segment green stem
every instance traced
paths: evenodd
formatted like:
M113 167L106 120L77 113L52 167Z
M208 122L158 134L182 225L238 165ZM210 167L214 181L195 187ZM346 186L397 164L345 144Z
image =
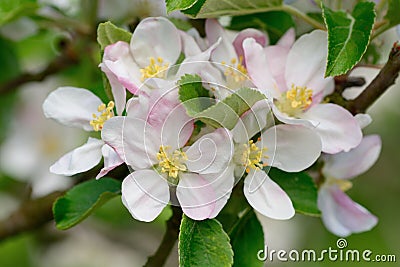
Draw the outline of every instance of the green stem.
M325 26L316 20L312 18L306 14L295 8L291 6L287 5L284 5L280 7L280 10L284 11L290 14L303 20L312 26L317 29L326 30Z
M376 28L371 38L371 40L372 40L385 32L393 27L394 26L389 23L391 22L387 22L387 23L382 24L380 27Z

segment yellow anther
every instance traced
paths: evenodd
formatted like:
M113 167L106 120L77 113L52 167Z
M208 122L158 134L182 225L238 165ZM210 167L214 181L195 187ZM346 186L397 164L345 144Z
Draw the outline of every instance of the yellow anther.
M244 82L247 78L247 69L244 67L243 62L243 56L240 56L238 61L236 58L232 58L230 62L232 63L228 66L224 60L220 63L226 66L226 70L224 72L225 75L228 80L231 79L236 83Z
M263 159L267 159L269 157L264 153L267 152L267 148L260 148L250 140L247 144L243 144L237 148L236 153L235 151L234 161L238 164L244 166L247 173L252 169L256 169L257 170L261 169L268 164L262 162Z
M154 77L157 78L165 78L166 76L166 70L168 69L169 65L168 63L163 64L164 60L160 57L158 57L156 62L156 58L151 57L150 59L150 63L147 67L140 69L141 74L142 73L141 79L142 83L145 79Z
M184 165L184 162L187 161L187 157L186 153L179 150L176 150L171 153L167 152L169 151L171 147L169 146L165 146L161 145L159 151L157 154L157 160L159 161L159 165L161 169L161 172L166 173L167 173L169 177L176 178L178 177L179 171L186 171L187 169L186 165Z
M307 109L312 103L312 97L313 91L305 86L303 87L292 85L291 89L284 93L282 95L277 105L280 110L290 116L295 116Z
M352 188L352 182L344 179L328 178L327 182L331 185L336 185L344 192Z
M103 102L102 104L98 106L98 112L103 112L99 115L98 115L94 113L92 114L93 120L90 121L90 125L93 127L94 131L101 131L105 122L109 119L114 116L113 107L114 109L114 103L115 102L111 101L107 104L107 107Z

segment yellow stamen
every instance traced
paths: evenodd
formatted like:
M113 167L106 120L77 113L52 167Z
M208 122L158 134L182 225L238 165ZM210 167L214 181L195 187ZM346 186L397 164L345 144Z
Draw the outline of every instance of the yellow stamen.
M307 109L312 103L312 97L313 91L304 86L303 87L292 85L291 89L284 93L282 95L277 105L280 110L290 116L295 116Z
M94 131L101 131L105 122L109 119L114 116L113 107L114 109L114 103L115 102L111 101L107 104L107 107L103 102L102 104L98 106L98 112L102 112L101 113L99 116L94 113L91 115L93 116L93 120L90 121L90 125L93 127Z
M332 178L328 178L327 182L332 185L336 185L344 192L352 188L352 182L347 180L341 179Z
M170 65L167 63L164 64L164 60L160 57L157 58L157 61L153 56L152 58L151 56L149 65L147 67L140 69L141 74L142 73L141 79L142 83L145 79L154 77L157 78L165 78L166 76L166 71Z
M159 165L161 168L161 172L166 173L168 173L168 176L173 178L177 178L179 171L187 171L187 167L183 164L187 160L187 156L186 153L179 150L176 150L171 153L167 151L172 147L168 146L165 146L161 145L159 151L157 154L157 160L159 160Z
M232 63L229 65L225 63L227 62L223 61L222 60L221 64L226 66L226 71L225 69L224 73L227 79L231 79L236 83L244 82L247 78L247 69L244 67L243 62L243 56L240 56L238 61L236 58L231 59L230 63Z
M247 144L243 144L239 147L236 155L238 155L233 159L235 160L237 164L244 166L246 169L246 173L249 173L251 169L261 170L265 165L266 167L266 163L262 163L262 159L266 159L269 157L263 153L267 152L267 148L260 148L255 145L252 139Z

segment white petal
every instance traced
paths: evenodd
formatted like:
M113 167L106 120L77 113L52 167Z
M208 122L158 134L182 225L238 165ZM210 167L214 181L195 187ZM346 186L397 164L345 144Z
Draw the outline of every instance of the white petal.
M357 147L352 149L348 152L343 152L331 155L324 155L325 163L322 170L323 174L327 177L331 177L341 179L345 179L352 178L359 175L363 173L369 169L374 165L378 158L381 150L381 138L377 135L368 135L363 138L361 142Z
M124 204L134 218L141 221L149 222L154 220L161 212L168 203L170 198L168 182L165 179L153 170L142 170L138 171L135 171L125 178L122 184L122 199Z
M333 78L324 78L325 67L327 55L327 33L320 30L315 30L309 34L306 34L299 38L294 44L287 57L285 78L287 83L287 87L291 88L292 84L299 86L306 86L314 91L314 95L326 90L331 90L334 85Z
M52 118L65 125L81 128L87 131L92 131L93 127L90 125L90 121L93 119L92 115L97 112L97 107L103 103L98 97L88 90L80 88L68 87L61 87L50 93L43 104L43 110L46 118Z
M252 28L248 28L239 32L235 38L233 42L233 45L235 49L236 53L239 58L242 57L244 58L243 41L247 38L254 38L258 44L259 43L262 47L265 47L269 42L268 36L266 35L262 32L258 30Z
M321 137L322 145L322 151L331 154L343 151L348 151L360 144L362 137L361 129L357 121L350 112L342 107L335 104L317 104L309 109L301 115L301 118L313 121L317 124L315 129Z
M238 59L234 48L232 43L229 38L225 30L219 23L216 19L207 19L205 26L206 36L209 42L209 44L213 44L217 42L219 38L223 38L221 44L214 50L211 56L212 61L219 63L225 62L228 63L233 59Z
M318 122L309 120L307 119L297 118L289 116L287 114L280 111L279 108L278 109L274 103L272 106L272 108L273 112L277 119L282 122L286 124L299 125L301 125L312 128L316 127L318 124Z
M296 172L301 171L311 166L318 158L321 152L321 142L317 133L311 129L298 125L280 125L270 128L261 135L261 144L256 143L268 149L266 153L269 158L263 161L263 162L288 172Z
M290 29L286 31L284 35L281 37L277 43L277 45L283 47L287 48L291 48L295 41L295 32L294 28L290 28Z
M96 179L98 179L102 177L107 174L107 173L120 165L124 162L121 158L113 148L106 144L102 146L102 153L104 160L104 166L100 172L96 177Z
M355 115L355 119L356 119L361 129L363 129L369 125L372 121L372 119L370 115L368 114L359 113Z
M145 67L149 65L150 59L152 57L156 59L161 56L165 63L174 64L177 60L181 52L181 41L179 33L175 26L167 19L162 17L156 17L154 18L147 18L141 21L134 31L130 45L133 57L140 67Z
M102 132L102 138L104 142L111 146L127 164L132 166L135 170L149 168L157 162L156 154L158 153L160 146L160 133L157 131L150 125L144 121L139 119L128 117L113 117L105 122Z
M57 174L69 176L79 173L87 171L96 166L100 161L102 157L101 149L104 144L104 141L98 139L89 137L87 143L75 149L61 157L59 160L50 167L50 172Z
M256 210L263 215L271 218L276 219L282 220L289 219L294 216L295 212L291 201L287 194L273 181L269 178L267 174L262 171L256 171L252 170L245 179L244 184L244 193L249 204Z
M202 51L197 43L194 38L194 37L183 31L179 31L181 37L182 45L182 50L186 57L191 56L193 56L201 53Z
M275 80L272 75L268 62L265 51L261 45L256 42L253 38L249 38L244 40L243 45L246 63L246 67L249 75L254 83L258 89L269 97L271 96L276 98L280 96L280 92L278 88Z
M190 147L186 152L188 159L186 163L187 166L190 171L202 174L218 173L225 169L228 165L233 155L234 149L230 132L224 128L219 128L212 133L207 134L203 136L192 145Z
M267 122L272 123L273 119L270 115L271 108L267 100L264 100L256 102L251 109L243 114L235 126L232 130L232 134L235 142L239 144L246 143L250 139L257 133L262 131L267 125Z
M343 192L336 186L324 186L320 188L318 196L318 206L322 214L322 220L328 230L336 235L344 237L354 233L358 233L371 230L377 223L378 219L362 206L354 202Z

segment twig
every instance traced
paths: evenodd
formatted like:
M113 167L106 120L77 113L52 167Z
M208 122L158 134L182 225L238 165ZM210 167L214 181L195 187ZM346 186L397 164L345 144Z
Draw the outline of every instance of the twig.
M180 224L182 216L182 211L180 207L172 206L171 205L173 213L172 217L167 221L167 228L161 243L154 255L148 258L148 260L144 267L159 267L164 265L172 249L173 248L178 237Z
M74 54L66 52L56 58L42 71L36 74L26 73L22 74L19 76L1 85L0 86L0 95L6 94L12 92L18 87L26 83L37 81L43 81L47 77L71 66L78 63L78 58Z
M66 192L57 191L43 197L36 199L28 200L21 204L20 208L11 214L6 220L0 221L0 240L13 236L17 234L35 229L43 225L49 221L53 218L52 209L53 202L60 196Z
M391 51L387 63L383 67L379 73L371 83L367 87L357 98L353 100L348 102L346 106L349 111L353 114L364 113L368 107L370 107L389 87L395 83L395 81L399 74L400 68L400 42L396 42L393 46Z

